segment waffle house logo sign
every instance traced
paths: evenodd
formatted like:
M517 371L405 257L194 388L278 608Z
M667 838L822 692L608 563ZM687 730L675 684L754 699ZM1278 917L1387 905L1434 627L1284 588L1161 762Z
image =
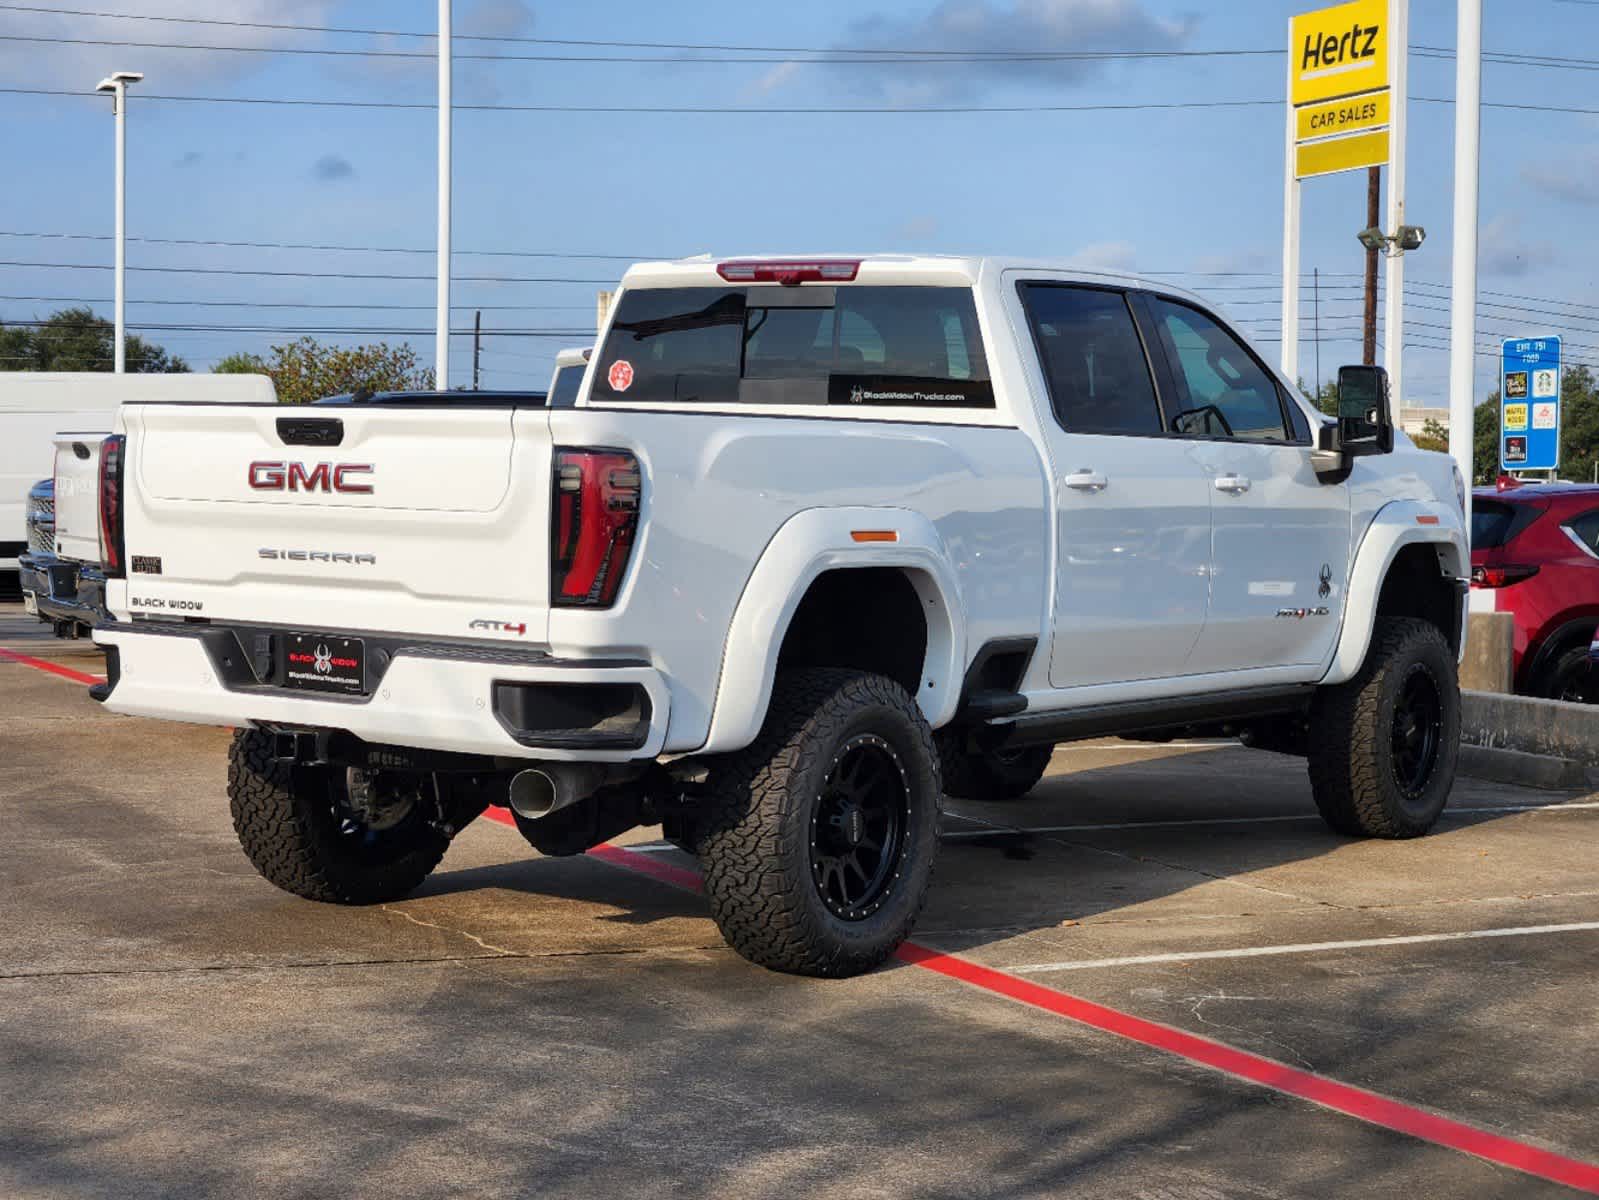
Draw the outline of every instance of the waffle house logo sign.
M1387 0L1360 0L1293 17L1290 26L1290 53L1293 68L1289 101L1296 106L1387 88L1389 71Z

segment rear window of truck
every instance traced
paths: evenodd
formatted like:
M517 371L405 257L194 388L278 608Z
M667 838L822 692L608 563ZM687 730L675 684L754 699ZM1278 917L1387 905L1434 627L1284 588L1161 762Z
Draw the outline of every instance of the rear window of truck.
M966 288L901 286L754 286L642 289L624 292L600 356L590 400L709 405L768 404L970 408L993 408L994 400L971 291Z

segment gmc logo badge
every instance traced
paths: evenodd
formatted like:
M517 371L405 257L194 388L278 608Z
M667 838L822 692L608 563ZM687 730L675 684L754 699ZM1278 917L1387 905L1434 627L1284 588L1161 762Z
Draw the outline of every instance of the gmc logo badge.
M280 461L255 461L249 464L248 475L249 486L254 490L359 494L371 494L374 489L372 483L355 481L351 477L373 474L373 464L335 463L321 462L313 465Z

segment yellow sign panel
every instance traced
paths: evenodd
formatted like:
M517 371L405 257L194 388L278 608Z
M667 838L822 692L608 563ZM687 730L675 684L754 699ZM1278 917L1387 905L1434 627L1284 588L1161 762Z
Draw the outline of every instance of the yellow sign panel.
M1528 422L1528 405L1524 403L1507 403L1504 407L1504 426L1506 430L1517 431L1526 430Z
M1296 106L1384 88L1389 84L1387 0L1359 0L1292 17L1290 24L1290 103Z
M1295 176L1299 179L1387 163L1389 156L1390 132L1383 129L1320 141L1304 143L1297 146L1295 156Z
M1381 92L1302 107L1295 110L1297 141L1304 141L1334 135L1347 134L1388 125L1390 120L1389 92Z

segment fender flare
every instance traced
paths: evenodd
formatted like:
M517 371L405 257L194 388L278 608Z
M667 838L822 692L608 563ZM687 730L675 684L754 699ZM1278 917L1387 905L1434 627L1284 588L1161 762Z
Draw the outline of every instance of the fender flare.
M748 746L760 731L770 702L778 655L796 610L812 583L827 570L871 567L903 568L922 602L927 622L927 651L916 701L931 726L938 727L953 718L960 696L961 673L966 661L965 615L952 563L935 527L924 515L898 508L848 507L806 509L792 516L772 537L753 569L736 606L725 642L707 739L696 753L724 753ZM899 536L895 542L855 542L850 533L861 530L894 530Z
M1456 507L1436 501L1392 501L1378 511L1360 540L1351 568L1346 591L1343 626L1332 658L1321 684L1337 684L1352 678L1363 664L1373 633L1381 591L1389 570L1402 548L1419 543L1437 548L1441 573L1456 580L1468 576L1469 549L1461 515ZM1464 654L1465 632L1461 613L1462 627L1457 631L1460 654Z

